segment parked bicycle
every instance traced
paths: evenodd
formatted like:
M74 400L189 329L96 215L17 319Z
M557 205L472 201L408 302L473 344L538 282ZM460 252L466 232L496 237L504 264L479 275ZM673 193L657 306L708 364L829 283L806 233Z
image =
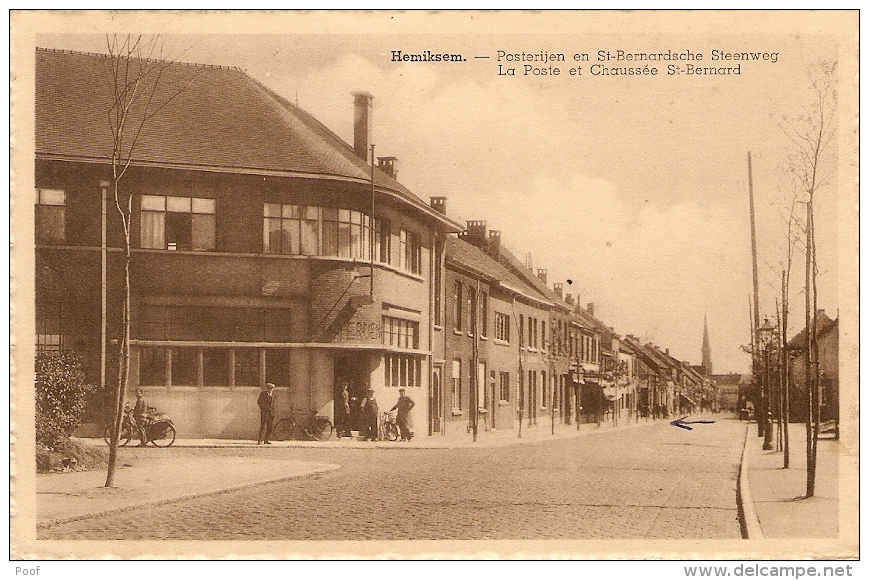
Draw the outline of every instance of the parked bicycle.
M163 413L158 412L155 407L149 407L146 418L145 433L147 442L159 447L169 447L174 443L176 436L176 430L171 419ZM123 447L128 445L131 440L139 437L139 431L132 416L132 407L127 403L124 408L124 415L119 440L119 446ZM114 422L107 424L104 430L104 440L109 445L114 431Z
M379 434L380 440L396 441L399 437L399 429L391 412L383 412L382 415L379 427Z
M272 441L283 441L295 439L306 439L321 441L331 437L333 430L333 424L328 418L320 415L315 410L311 410L303 421L299 421L295 417L301 415L304 411L300 408L291 407L290 415L276 423L272 432Z

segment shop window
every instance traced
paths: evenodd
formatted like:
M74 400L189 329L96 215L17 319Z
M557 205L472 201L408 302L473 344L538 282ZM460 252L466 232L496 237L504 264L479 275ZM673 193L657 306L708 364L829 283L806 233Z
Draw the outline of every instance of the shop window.
M227 386L230 384L229 377L230 368L229 361L229 348L208 348L203 350L203 382L205 386Z
M166 350L162 347L143 347L139 349L139 386L161 386L166 384Z
M35 234L37 243L46 243L50 244L63 243L65 239L66 194L64 190L50 189L42 189L36 188L35 222Z
M270 382L279 387L285 387L289 386L290 374L290 351L286 349L266 349L266 382Z
M186 197L143 195L141 199L141 221L140 244L141 248L150 248L176 250L192 250L197 251L215 249L215 216L216 200L207 198L192 198Z
M172 386L194 386L198 385L198 349L194 348L175 347L171 349L171 364Z
M235 350L234 370L236 386L260 386L260 350L251 348L240 348Z

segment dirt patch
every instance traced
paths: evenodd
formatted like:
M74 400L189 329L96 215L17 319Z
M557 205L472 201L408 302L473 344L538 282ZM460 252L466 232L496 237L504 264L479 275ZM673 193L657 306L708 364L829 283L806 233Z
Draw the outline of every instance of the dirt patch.
M36 459L37 473L55 473L62 472L83 471L107 468L108 454L107 449L88 445L75 438L71 438L53 449L49 449L37 445L36 452Z

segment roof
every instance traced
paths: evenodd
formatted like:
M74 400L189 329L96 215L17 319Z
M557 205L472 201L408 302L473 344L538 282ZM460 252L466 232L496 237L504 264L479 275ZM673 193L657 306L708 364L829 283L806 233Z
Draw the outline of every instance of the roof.
M88 162L109 163L112 151L112 134L109 117L113 104L112 62L129 63L131 71L150 69L139 87L139 94L150 99L149 118L138 138L134 156L136 165L242 173L328 178L356 182L371 182L371 165L354 153L353 148L312 116L236 68L139 59L114 59L108 55L43 49L36 49L36 158ZM375 171L375 183L379 189L415 206L418 210L459 232L460 226L434 210L394 179L379 169ZM131 119L140 119L144 106L144 98L132 110ZM127 133L140 122L128 123Z
M452 236L446 236L445 247L446 262L472 271L476 274L484 276L509 291L549 306L549 300L493 258L474 245L470 243Z
M715 374L711 376L712 380L720 386L729 385L738 385L743 382L743 375L736 373L730 373L726 374Z
M838 319L832 320L827 316L823 310L819 310L816 317L817 331L818 336L821 336L832 330L838 331ZM788 345L791 349L802 350L806 348L807 338L807 327L803 329L789 341Z

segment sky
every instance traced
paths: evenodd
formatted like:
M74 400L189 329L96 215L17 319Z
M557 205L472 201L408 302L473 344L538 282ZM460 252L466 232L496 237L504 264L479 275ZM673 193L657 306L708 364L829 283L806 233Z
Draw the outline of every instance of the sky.
M758 240L761 315L774 319L786 244L786 216L793 193L785 170L792 145L782 129L784 119L811 113L810 64L836 58L842 47L833 36L804 30L797 34L755 32L671 27L669 32L609 33L577 23L552 34L456 32L356 34L319 29L317 34L165 34L164 55L173 60L235 66L312 114L352 144L354 91L368 91L374 96L373 135L377 155L398 157L398 179L426 202L430 196L447 196L447 215L459 221L486 220L488 228L502 230L502 243L522 260L530 252L534 268L547 269L549 283L559 282L583 304L594 303L596 315L621 334L634 334L693 364L700 364L704 317L708 320L714 372L749 372L750 358L740 347L750 342L749 299L752 288L747 156L751 151ZM705 60L680 62L679 66L733 66L736 62L710 61L712 51L775 53L776 61L742 62L740 76L666 75L668 62L642 63L658 67L658 76L591 76L591 65L637 66L623 61L597 62L598 51L702 53ZM838 310L840 209L836 139L821 162L829 178L815 196L820 306L832 317ZM104 52L105 34L45 34L35 40L43 47ZM560 76L523 75L523 62L509 62L498 53L563 53L567 61L542 64L560 68ZM790 336L802 328L803 255L797 254L793 283ZM463 63L392 62L393 50L463 54ZM517 76L499 75L498 65L517 68ZM573 61L577 53L589 54L588 62ZM582 67L582 75L568 74L576 66Z

